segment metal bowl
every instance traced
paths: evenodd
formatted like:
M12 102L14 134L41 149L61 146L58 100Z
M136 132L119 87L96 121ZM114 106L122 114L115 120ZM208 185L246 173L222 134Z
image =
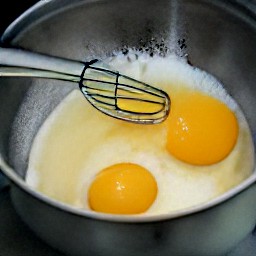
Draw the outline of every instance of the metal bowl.
M4 174L10 179L12 184L11 193L13 203L20 216L36 234L49 244L65 253L72 255L118 255L122 256L147 255L187 255L192 256L223 255L253 230L256 220L256 206L255 202L256 192L256 172L238 186L219 197L205 204L191 209L154 217L107 215L80 210L56 201L29 188L24 181L31 143L37 131L47 116L67 93L74 88L71 84L39 79L28 79L0 78L0 166ZM211 73L221 80L229 92L241 106L249 122L253 136L256 130L255 99L256 92L254 67L256 63L256 15L245 3L253 5L252 1L217 1L189 0L180 1L178 20L175 19L173 10L174 2L170 0L128 0L97 0L49 1L45 0L40 2L26 12L9 26L2 39L4 44L53 55L80 60L108 56L126 46L138 48L148 43L152 38L163 41L166 47L171 40L172 26L175 21L182 40L186 38L187 52L191 63Z

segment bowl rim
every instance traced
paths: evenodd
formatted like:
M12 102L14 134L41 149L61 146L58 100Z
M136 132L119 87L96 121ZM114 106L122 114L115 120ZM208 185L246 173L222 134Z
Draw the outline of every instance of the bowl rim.
M169 213L154 215L129 215L109 214L94 212L90 210L80 209L53 199L33 189L15 172L13 168L8 165L0 153L0 169L12 183L34 198L58 210L62 210L67 213L82 217L111 222L136 223L142 223L163 221L176 219L189 216L203 212L222 204L242 193L244 191L248 189L256 183L256 170L246 179L238 185L219 196L205 203L199 205ZM57 2L53 0L41 0L24 12L8 26L2 36L1 40L5 45L8 41L10 43L19 35L21 31L24 31L23 27L29 23L31 23L31 19L40 17L40 16L44 10L51 10L51 4ZM102 0L73 0L72 7L73 7L82 3L97 2ZM221 1L216 1L215 5L224 5ZM68 5L67 0L62 0L64 5ZM214 4L209 0L203 0L212 4ZM64 6L61 10L65 9ZM239 6L235 7L239 9Z
M58 11L53 5L58 1L54 0L41 0L29 8L25 11L18 17L12 22L7 27L2 35L1 40L2 43L10 42L23 30L25 26L29 27L28 24L31 24L31 20L36 19L37 21L40 20L41 16L47 12L49 16L50 11L55 11L59 12L67 8L74 7L86 3L99 2L104 0L72 0L72 5L69 0L62 0L62 8L58 7ZM230 13L240 16L238 17L244 19L248 23L256 28L256 9L252 8L252 6L256 8L256 4L250 2L238 0L232 0L226 1L218 0L214 1L208 0L201 0L213 6L220 6L226 10L228 9ZM251 21L255 21L253 25Z
M92 219L106 221L110 222L125 223L143 223L165 221L170 220L177 219L190 216L201 213L210 209L218 206L228 201L237 196L251 187L256 184L256 170L254 170L250 176L242 182L221 195L205 203L188 208L168 213L153 215L141 215L137 214L133 215L111 214L102 213L96 212L90 210L78 208L51 198L46 195L42 193L37 191L31 187L5 162L3 158L0 153L0 168L5 176L12 181L11 182L17 186L25 192L34 198L39 200L44 203L56 209L65 211L67 213L78 216Z
M20 32L23 32L30 27L30 24L34 25L36 21L37 22L40 21L42 17L49 16L54 13L56 12L58 13L66 9L73 8L77 6L81 5L85 3L98 2L103 0L72 0L72 4L69 0L62 0L62 4L61 8L57 7L54 6L58 4L56 0L41 0L36 3L26 10L12 22L8 25L1 37L1 41L3 44L10 43L19 36ZM30 20L34 20L33 24Z

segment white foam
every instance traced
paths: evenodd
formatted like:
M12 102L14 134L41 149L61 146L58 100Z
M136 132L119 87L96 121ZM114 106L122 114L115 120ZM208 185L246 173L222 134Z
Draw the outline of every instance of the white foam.
M236 147L225 160L207 167L189 165L176 159L168 153L165 147L166 135L166 128L165 123L154 126L138 126L125 123L103 115L87 105L79 92L75 91L70 94L49 117L38 134L32 148L29 168L27 182L34 183L43 180L41 188L43 192L60 200L81 208L88 208L86 201L87 190L93 177L103 168L121 162L131 162L139 164L150 170L155 177L159 186L159 190L157 199L149 210L147 214L159 214L191 207L208 201L224 192L239 183L248 176L252 169L253 162L252 143L248 126L242 113L235 102L228 94L219 81L205 72L187 64L186 59L171 55L165 58L157 56L150 57L144 53L135 52L127 55L118 52L116 56L108 61L113 68L127 75L156 86L161 86L170 93L179 85L190 89L203 91L221 100L234 110L237 115L241 115L243 119L239 119L240 131ZM44 140L45 136L51 138L50 148ZM51 159L54 154L54 162L48 163L47 155ZM79 163L79 168L72 170L73 166ZM62 154L66 159L57 158ZM36 171L38 176L31 173ZM46 159L42 156L44 152ZM76 158L79 152L80 157ZM34 166L39 166L37 170ZM58 127L57 131L54 127Z

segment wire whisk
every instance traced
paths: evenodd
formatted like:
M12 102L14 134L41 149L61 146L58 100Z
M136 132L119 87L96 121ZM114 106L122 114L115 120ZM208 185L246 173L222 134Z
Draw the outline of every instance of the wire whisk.
M93 60L89 62L83 62L56 57L41 54L12 48L0 48L0 77L33 77L54 79L68 81L78 83L81 91L87 100L97 109L107 115L126 121L142 124L155 124L164 121L168 116L170 109L170 98L164 91L124 75L116 71L112 71L105 63L97 60Z

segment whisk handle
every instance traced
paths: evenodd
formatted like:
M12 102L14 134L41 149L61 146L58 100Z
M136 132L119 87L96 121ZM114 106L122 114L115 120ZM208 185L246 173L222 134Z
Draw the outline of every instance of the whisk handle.
M0 48L0 77L16 76L17 77L33 77L50 78L78 82L84 66L82 62L65 59L32 52L18 49L6 48Z

